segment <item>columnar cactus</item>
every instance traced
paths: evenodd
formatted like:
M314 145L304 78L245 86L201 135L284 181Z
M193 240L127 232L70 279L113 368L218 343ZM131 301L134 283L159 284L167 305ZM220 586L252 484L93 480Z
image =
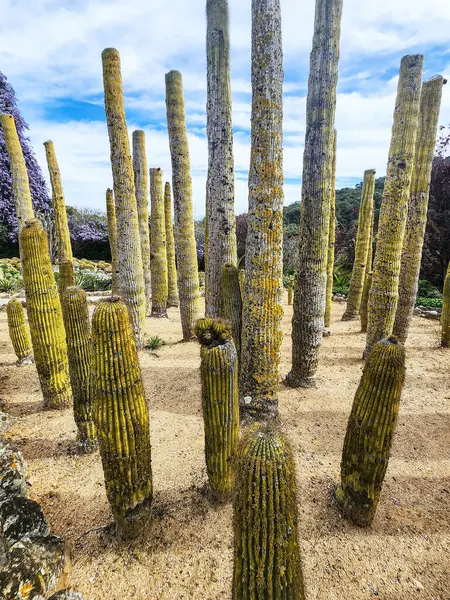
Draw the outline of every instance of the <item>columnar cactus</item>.
M376 343L369 354L358 389L356 393L348 423L341 463L341 483L336 492L336 497L341 507L344 516L359 525L368 526L374 518L388 464L392 440L396 425L400 400L405 374L405 355L404 348L394 336Z
M132 135L134 180L135 186L139 225L141 250L144 278L146 300L147 314L149 315L151 311L151 303L152 287L151 282L150 249L149 220L149 210L148 203L149 191L148 174L145 143L145 133L141 130L135 130Z
M178 297L177 274L175 256L175 246L173 230L171 195L170 183L166 181L164 192L165 219L166 241L167 258L168 280L168 294L167 307L178 307Z
M234 172L231 87L230 80L230 52L228 0L207 0L206 6L207 24L207 130L208 143L207 212L206 217L208 232L205 242L208 265L205 271L205 315L211 317L220 317L221 301L222 271L225 263L237 264L236 226L234 207Z
M294 282L292 281L290 281L287 288L288 304L289 306L292 305L293 299L294 286Z
M233 600L271 600L278 599L301 600L305 599L298 534L295 465L291 449L282 435L274 431L251 427L239 445L236 469L237 478L234 505L234 551Z
M244 300L245 284L245 269L241 268L240 270L239 268L239 281L241 293L242 301Z
M316 0L313 43L310 61L306 115L306 132L303 165L302 194L302 207L299 232L299 245L297 277L301 285L297 285L294 294L292 329L292 368L284 383L294 387L309 387L313 385L319 357L319 351L323 337L327 274L327 267L334 137L334 130L340 39L340 28L342 12L342 0Z
M372 271L368 272L370 273L366 273L360 307L361 333L367 333L368 313L368 301L370 290L372 283Z
M93 354L91 330L86 293L77 286L67 287L61 299L66 333L71 384L72 383L74 419L78 429L77 445L80 452L93 452L97 446L97 439L93 413L93 404L94 400L92 375L91 370Z
M61 298L67 286L74 285L73 262L73 257L65 203L63 188L59 168L57 161L53 143L51 140L44 143L52 190L52 199L55 218L56 239L57 243L58 260L60 267L59 290ZM61 277L61 264L65 263L64 272L65 277ZM69 273L72 268L72 275Z
M152 499L152 484L151 453L148 410L145 398L136 346L126 305L117 296L100 301L95 311L92 319L93 353L94 416L96 425L105 480L106 492L119 532L126 535L130 522L138 507L143 503L150 503Z
M184 340L192 339L196 320L199 309L199 284L193 214L192 189L192 181L190 173L190 164L185 115L181 73L177 71L171 71L165 75L166 89L166 97L167 119L172 168L172 183L174 199L175 240L180 313Z
M441 347L450 347L450 264L449 264L446 275L444 283L443 294L443 302L441 318Z
M336 172L336 159L337 133L335 129L334 133L333 146L332 179L331 181L330 200L329 227L328 244L327 267L326 294L324 321L324 327L329 330L331 324L332 301L333 295L333 284L335 249L336 225L336 196L335 192Z
M59 292L62 299L62 290L64 290L68 287L74 286L75 282L74 269L72 260L66 260L59 263Z
M119 292L118 287L118 258L117 235L117 222L113 192L109 187L106 191L106 198L107 220L108 234L111 256L112 278L112 295L118 295Z
M143 346L143 330L146 314L146 303L137 207L132 162L125 118L119 52L113 48L106 48L102 54L104 91L105 95L105 108L110 144L115 203L117 221L118 263L117 276L119 293L129 308L133 331L138 347Z
M161 168L151 168L150 173L151 215L151 252L152 302L151 317L167 317L168 285L168 270L166 240L165 221L165 203L163 193L163 174Z
M10 338L16 355L18 359L17 364L21 365L25 364L29 364L33 362L32 353L32 347L29 329L25 319L24 311L21 303L17 298L12 298L7 305L7 318Z
M278 403L277 392L282 335L282 237L283 177L282 154L282 106L283 64L280 0L252 0L252 111L251 136L252 148L249 175L249 205L245 263L246 271L244 293L241 345L240 394L244 409L261 418L276 416Z
M368 304L368 321L365 357L375 342L388 336L392 333L398 301L398 292L402 247L407 217L409 195L418 123L423 55L409 55L402 58L398 86L387 171L379 219L373 275Z
M49 255L47 238L46 233L37 219L33 219L25 223L20 236L22 251L22 262L27 311L35 361L46 408L63 408L69 403L71 396L66 338L59 295Z
M232 490L234 482L234 456L239 438L238 362L236 349L231 337L231 329L227 323L209 318L204 318L197 322L195 331L201 345L201 359L202 405L205 433L205 456L209 481L213 491L219 500L227 500Z
M222 283L222 315L231 325L232 336L236 349L239 361L241 358L241 342L242 320L242 299L240 287L238 269L234 264L226 263L223 268Z
M399 296L393 331L394 335L403 343L406 341L417 295L418 283L427 216L428 202L432 163L436 139L443 84L444 80L442 76L438 76L423 84L421 94L418 130L415 149L406 227L402 250L400 275L398 292Z
M371 169L364 172L364 176L359 214L358 225L355 248L355 256L347 300L347 307L341 319L345 321L358 319L366 272L368 267L369 255L371 259L372 252L368 245L371 243L373 227L374 201L375 169Z

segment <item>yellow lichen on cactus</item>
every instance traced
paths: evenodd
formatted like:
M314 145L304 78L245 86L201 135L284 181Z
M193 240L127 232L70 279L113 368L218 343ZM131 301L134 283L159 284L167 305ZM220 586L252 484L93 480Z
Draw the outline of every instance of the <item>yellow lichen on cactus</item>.
M126 305L116 296L99 302L92 319L93 353L94 416L96 425L105 480L106 492L119 532L125 535L137 509L142 503L150 503L152 499L152 486L151 453L148 409L145 397L136 346Z
M72 386L74 419L78 429L77 445L80 452L93 452L97 446L97 439L93 413L93 404L94 400L92 375L91 370L93 352L91 330L86 294L80 287L71 286L66 288L61 300L67 341L70 377Z
M166 88L166 97L167 119L172 168L172 186L174 198L175 246L177 261L177 271L180 311L184 340L192 339L199 309L199 287L198 268L194 227L192 193L192 181L190 171L190 164L185 115L181 73L177 71L171 71L165 76Z
M168 276L168 294L167 307L178 307L178 297L177 274L175 256L175 246L173 229L171 191L170 183L166 182L164 192L165 219L166 239L167 260Z
M145 143L145 133L141 130L135 130L132 135L133 151L133 166L139 224L141 251L144 276L145 289L147 313L149 315L151 311L152 284L151 279L149 219L149 212L148 203L149 191L148 174Z
M441 347L450 347L450 264L449 264L446 275L444 283L443 292L443 302L441 318Z
M74 269L72 260L66 260L59 263L59 292L61 297L67 287L70 287L75 285Z
M107 222L108 234L111 256L112 284L112 295L119 295L117 280L118 274L118 259L117 236L117 222L113 192L109 187L106 191L106 200Z
M24 311L21 303L18 299L14 298L7 303L7 317L9 334L15 353L18 359L17 364L29 364L33 362L32 355L32 347L29 329L25 319Z
M48 408L63 408L69 403L71 396L66 338L59 295L49 255L47 236L38 219L33 219L26 222L21 234L23 275L28 318L36 366L44 399L44 405Z
M223 268L222 281L222 302L221 311L223 318L230 322L233 340L236 348L239 363L241 359L241 343L242 321L242 299L240 287L238 269L234 264L226 263Z
M335 188L336 180L336 161L337 139L337 133L335 129L334 133L333 148L332 177L330 195L329 231L328 238L327 272L326 289L326 296L324 320L324 327L329 330L331 323L332 302L333 294L333 284L334 266L335 248L336 226L336 192Z
M105 95L105 110L109 136L117 223L118 266L117 273L118 292L128 307L134 334L138 348L143 346L143 330L146 314L146 306L145 289L138 218L132 161L125 117L119 52L113 48L106 48L102 54L104 91Z
M151 269L152 283L152 302L151 317L167 317L168 285L168 270L166 240L165 221L165 203L163 193L163 174L161 168L151 168L150 174L151 216Z

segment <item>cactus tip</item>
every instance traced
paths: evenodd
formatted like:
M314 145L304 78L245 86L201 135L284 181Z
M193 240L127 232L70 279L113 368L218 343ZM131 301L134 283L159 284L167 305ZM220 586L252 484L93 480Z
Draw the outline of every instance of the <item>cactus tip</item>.
M222 344L231 338L231 328L228 322L220 319L204 318L198 320L195 327L195 333L201 345L210 347Z

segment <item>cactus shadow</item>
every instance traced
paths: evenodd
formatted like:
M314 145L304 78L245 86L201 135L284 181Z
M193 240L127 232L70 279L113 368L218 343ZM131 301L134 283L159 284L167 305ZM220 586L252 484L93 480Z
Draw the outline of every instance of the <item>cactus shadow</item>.
M9 400L6 404L7 411L11 416L16 417L20 417L39 413L49 410L44 407L44 402L42 399L38 401L10 402Z
M21 449L27 460L32 460L50 458L54 458L72 456L84 456L77 451L75 433L72 439L63 439L29 438L22 440Z

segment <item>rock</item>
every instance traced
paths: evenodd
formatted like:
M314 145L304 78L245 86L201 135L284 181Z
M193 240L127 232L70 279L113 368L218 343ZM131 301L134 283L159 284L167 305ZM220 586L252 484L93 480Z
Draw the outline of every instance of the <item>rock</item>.
M423 313L425 317L425 318L432 319L439 319L440 317L439 313L435 310L430 310Z
M11 468L0 474L0 503L14 496L27 496L28 492L27 484L21 474L13 468Z
M415 579L413 579L412 582L414 585L417 591L423 591L424 587L422 583L419 581Z
M58 593L52 595L48 600L84 600L83 596L80 592L68 589L67 589L56 592Z
M21 496L17 496L8 499L0 503L0 525L3 536L10 546L26 536L45 535L49 535L49 527L44 515L41 507L37 502Z
M22 477L25 477L26 470L26 466L22 455L14 446L8 445L3 445L0 439L0 477L10 469L16 470Z

